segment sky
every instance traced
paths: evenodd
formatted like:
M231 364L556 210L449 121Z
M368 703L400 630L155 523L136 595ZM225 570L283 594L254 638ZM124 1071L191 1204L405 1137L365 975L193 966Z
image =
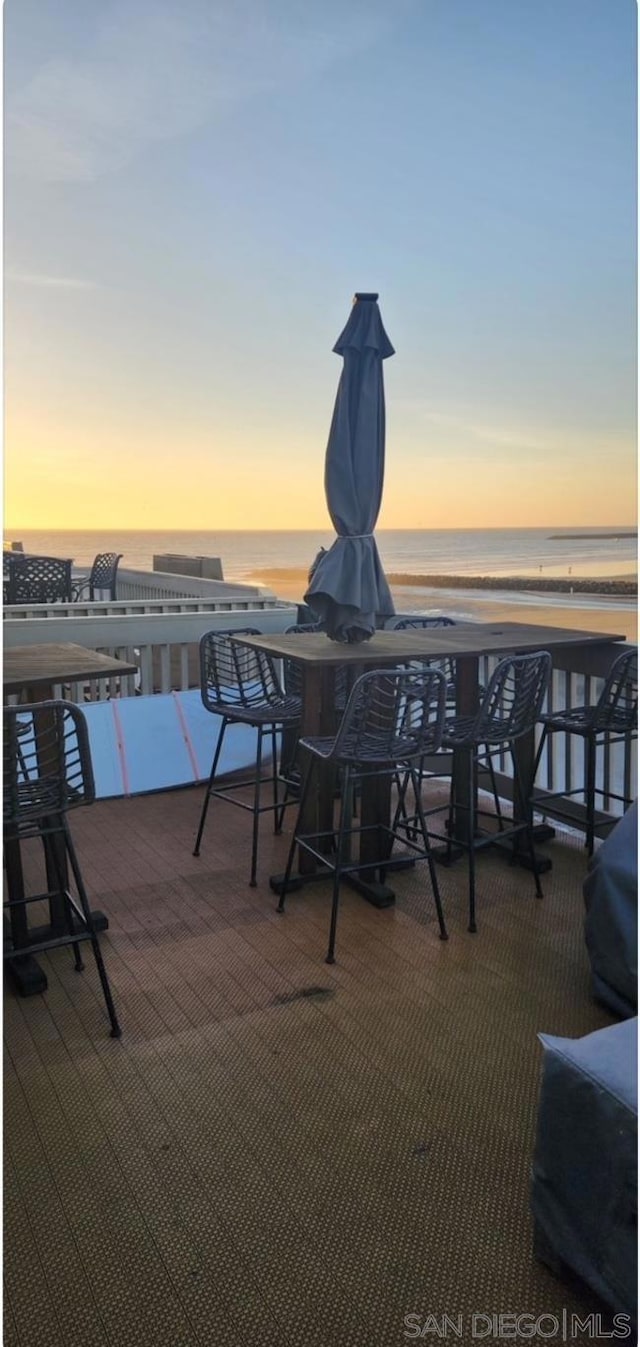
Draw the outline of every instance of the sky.
M28 528L325 528L324 453L342 361L332 351L357 290L378 291L383 322L397 353L384 364L387 421L385 486L380 528L630 524L636 518L636 0L322 0L63 0L5 0L5 360L4 523L9 533Z

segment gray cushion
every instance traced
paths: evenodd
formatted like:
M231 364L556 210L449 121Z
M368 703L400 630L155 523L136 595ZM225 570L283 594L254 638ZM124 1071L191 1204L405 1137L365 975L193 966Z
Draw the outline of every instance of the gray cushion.
M566 1264L598 1293L615 1311L635 1315L637 1300L637 1142L637 1019L630 1019L575 1040L540 1035L544 1056L531 1200L540 1243L549 1247L558 1262Z
M586 908L585 937L591 963L594 994L617 1014L630 1017L637 1013L637 915L638 893L637 844L637 804L633 804L618 823L595 855L583 887Z

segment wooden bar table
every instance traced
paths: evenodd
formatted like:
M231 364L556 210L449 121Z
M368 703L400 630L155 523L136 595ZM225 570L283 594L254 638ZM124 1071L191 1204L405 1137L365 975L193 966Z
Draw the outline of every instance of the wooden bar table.
M512 622L494 623L461 622L449 627L376 632L369 641L353 645L336 643L320 632L237 637L245 645L275 657L299 661L303 675L301 738L330 733L328 699L336 666L343 665L356 676L368 669L390 667L414 661L436 661L450 656L456 663L456 710L459 715L475 714L479 696L479 659L487 654L499 656L545 650L585 649L625 640L624 635ZM349 877L368 900L378 907L389 907L396 897L390 887L377 881L376 870L383 862L375 832L364 832L360 838L361 878ZM362 781L361 818L363 826L377 823L388 826L390 815L391 783L389 778L373 778ZM311 835L331 828L333 813L333 783L324 782L316 795L310 792L301 831ZM468 799L468 767L465 754L454 754L453 771L454 802L465 804ZM517 750L524 781L530 778L534 757L534 732L517 743ZM454 813L454 826L459 840L467 840L468 822L466 811L461 808ZM305 852L299 859L299 883L314 876L313 859ZM277 891L281 877L272 877L271 886ZM545 858L543 869L552 864Z
M19 694L21 704L26 706L53 700L55 686L87 680L103 680L137 673L137 666L73 643L48 643L9 647L3 653L3 691L5 699L12 694ZM44 991L47 985L46 978L33 956L16 954L10 961L9 966L18 990L25 996ZM5 858L7 885L10 893L24 892L19 842L5 846ZM30 942L24 907L11 908L11 942L16 951ZM66 917L63 903L50 900L50 925L32 932L32 938L54 935L66 928ZM48 889L55 888L56 867L51 858L52 839L46 839L44 847ZM93 917L97 931L108 927L106 915L94 911ZM38 725L44 726L47 717L45 710L34 717L34 730L38 749ZM59 850L58 866L66 873L66 859L63 850ZM46 773L46 761L39 760L39 768Z

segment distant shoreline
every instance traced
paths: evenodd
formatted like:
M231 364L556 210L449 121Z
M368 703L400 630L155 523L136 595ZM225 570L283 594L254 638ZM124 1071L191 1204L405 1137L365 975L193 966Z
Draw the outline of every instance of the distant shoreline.
M425 574L398 572L389 572L386 579L393 587L416 588L468 589L546 593L577 593L626 598L636 596L638 591L637 576L632 574L607 577L561 576L488 576L445 574ZM295 584L302 592L307 586L307 572L305 568L293 567L269 567L256 569L242 578L271 586L276 589Z
M559 540L609 540L635 538L639 537L637 531L628 531L626 532L598 533L577 533L548 535L548 540L554 541Z
M637 577L623 578L597 578L573 576L566 577L470 576L438 574L421 575L400 573L391 573L387 577L390 584L415 587L483 589L570 593L575 592L594 594L630 596L637 595L638 589Z

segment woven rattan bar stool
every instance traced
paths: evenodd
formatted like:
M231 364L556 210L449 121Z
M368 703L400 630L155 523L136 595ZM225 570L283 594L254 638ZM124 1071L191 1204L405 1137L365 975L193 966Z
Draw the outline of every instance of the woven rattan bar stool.
M456 620L444 615L432 616L416 616L399 618L390 625L392 630L432 629L453 627L457 625ZM450 656L428 662L430 666L439 669L445 675L447 691L447 709L455 712L456 700L456 668L455 659ZM500 815L500 802L492 759L490 755L482 766L490 777L493 796L497 815ZM426 770L423 764L419 768L421 778L427 780L437 774ZM485 691L481 688L480 695Z
M532 732L539 717L551 674L551 656L545 651L509 657L502 660L493 672L475 715L470 716L446 715L441 744L443 751L466 756L468 787L466 842L459 838L459 829L454 831L454 783L452 774L446 838L446 859L451 862L454 846L462 846L468 856L469 886L469 932L476 933L476 851L496 842L496 833L477 836L478 819L488 813L478 808L477 791L478 770L486 768L492 756L509 751L513 765L514 807L518 806L519 817L505 819L499 807L494 816L498 822L498 835L501 841L512 839L514 857L517 849L518 838L525 837L538 898L542 896L539 870L535 855L529 798L530 784L522 781L515 745L517 740ZM409 818L399 825L411 827L415 821ZM456 812L464 808L458 799L455 803Z
M595 802L597 796L618 800L628 807L634 799L629 782L626 790L616 792L609 783L601 787L596 785L596 764L598 748L624 742L628 747L637 736L637 680L638 676L637 651L635 647L618 656L610 668L601 694L595 704L568 708L539 716L543 728L535 763L537 771L547 740L557 732L581 737L584 742L584 784L572 790L534 794L533 806L544 813L545 805L564 797L583 795L586 809L585 843L589 855L593 854L596 833L595 814ZM565 812L554 804L551 813L570 819L575 825L575 816Z
M26 897L21 880L17 889L8 884L8 898L4 905L10 919L13 940L5 944L4 959L13 959L67 945L73 946L76 971L83 968L79 946L82 941L90 941L114 1038L120 1036L121 1031L75 848L67 821L68 811L95 801L95 790L86 722L81 710L70 702L50 701L29 706L4 708L3 783L3 813L5 850L15 850L27 839L39 837L45 842L56 882L50 891ZM45 900L63 910L63 924L29 934L26 913L27 905ZM65 871L69 862L77 895L72 894ZM21 874L22 866L7 863L7 876Z
M414 860L424 859L428 861L441 939L447 938L434 862L419 799L419 788L415 767L423 756L439 748L444 718L446 688L444 676L437 670L414 671L402 668L367 672L355 681L336 737L302 738L298 745L307 757L298 818L291 843L277 911L284 911L287 889L290 882L296 846L310 853L333 879L333 890L327 962L334 963L340 884L341 878L362 868L362 861L349 861L349 841L374 827L386 836L385 856L380 858L381 873L407 861L407 852L395 858L390 854L397 835L392 826L368 825L349 826L353 816L352 791L365 777L395 774L399 763L403 768L404 791L412 781L418 802L417 825L420 837L401 838ZM328 764L340 770L340 805L335 857L332 861L318 845L321 839L335 834L303 835L299 829L314 770Z
M388 628L397 631L446 628L456 626L455 620L446 616L421 616L417 615L412 617L398 618L391 623ZM447 703L455 704L455 662L450 656L430 662L430 666L439 669L445 676L447 688Z
M349 679L346 666L338 665L334 671L334 706L337 712L343 714L348 698ZM287 692L297 696L302 696L302 672L299 662L286 658L283 662L284 668L284 681ZM319 631L323 629L320 623L299 623L287 627L284 634L294 634Z
M276 734L295 728L300 720L301 703L299 697L283 690L274 662L265 652L253 650L241 643L242 635L258 635L257 628L247 628L240 631L209 631L200 640L201 697L206 709L222 718L202 810L193 855L198 857L210 800L214 796L251 812L253 821L250 885L255 888L258 848L259 819L262 812L272 811L274 815L274 833L281 832L284 809L294 801L289 798L288 764L278 764ZM254 774L249 778L216 786L215 779L225 734L228 726L235 723L254 727L257 731L257 747ZM265 735L271 738L272 764L270 777L262 776L263 742ZM233 793L253 785L253 803L233 798ZM261 786L269 781L272 787L272 801L261 804ZM284 785L284 798L279 795L280 785Z

